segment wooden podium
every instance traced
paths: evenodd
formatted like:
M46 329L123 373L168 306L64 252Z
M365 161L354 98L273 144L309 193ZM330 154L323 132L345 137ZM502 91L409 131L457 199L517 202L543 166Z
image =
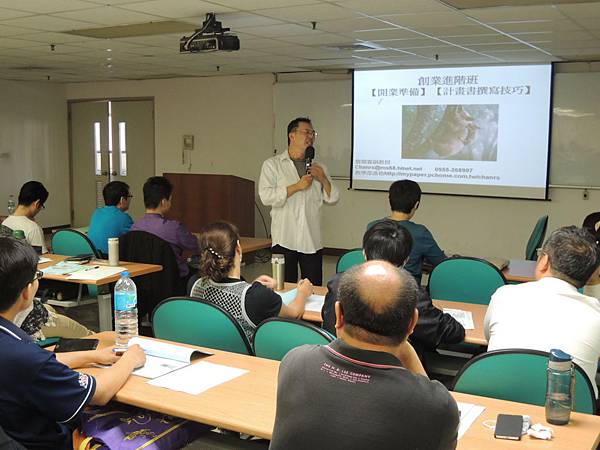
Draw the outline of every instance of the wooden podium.
M172 207L168 215L169 218L181 221L191 232L198 232L203 226L216 221L223 220L229 221L237 226L241 236L255 237L255 219L254 212L255 194L254 181L230 175L164 173L163 175L174 185Z

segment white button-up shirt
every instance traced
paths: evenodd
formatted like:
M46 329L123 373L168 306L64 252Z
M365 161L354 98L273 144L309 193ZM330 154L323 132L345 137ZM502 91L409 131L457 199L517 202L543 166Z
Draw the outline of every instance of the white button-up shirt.
M314 178L310 187L287 197L287 187L300 181L296 168L287 151L268 159L263 163L259 180L259 195L263 204L271 207L271 231L273 245L280 245L288 249L308 254L315 253L323 247L322 243L320 225L320 210L323 203L333 204L339 199L339 192L332 182L326 167L320 164L331 184L331 190L328 196L319 181Z
M581 294L574 286L558 278L546 277L534 282L504 286L498 289L493 295L485 316L484 329L489 342L488 350L519 348L547 351L556 348L564 351L571 355L587 374L597 395L595 378L600 352L600 303L598 299Z

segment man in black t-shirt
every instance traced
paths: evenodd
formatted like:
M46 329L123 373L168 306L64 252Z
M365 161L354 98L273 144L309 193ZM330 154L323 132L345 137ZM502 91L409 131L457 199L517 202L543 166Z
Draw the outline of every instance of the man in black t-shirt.
M465 331L462 325L451 316L434 306L428 293L425 288L419 287L417 306L419 317L415 329L410 337L410 341L419 353L428 350L434 350L441 344L456 344L464 341ZM395 220L387 219L378 222L366 231L363 237L363 249L367 260L383 260L391 263L398 267L404 267L409 258L414 242L409 231ZM322 310L323 328L335 336L336 330L335 304L339 282L342 274L338 273L327 284L328 289Z
M327 346L304 345L289 352L280 364L275 425L270 450L286 450L326 448L350 450L375 449L452 449L456 447L459 413L456 403L442 384L428 379L415 351L407 340L417 321L417 286L413 276L385 261L369 261L342 274L335 308L338 339Z

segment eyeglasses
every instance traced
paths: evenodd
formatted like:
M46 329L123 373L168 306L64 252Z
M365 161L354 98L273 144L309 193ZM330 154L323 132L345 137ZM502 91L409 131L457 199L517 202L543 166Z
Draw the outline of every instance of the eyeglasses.
M309 130L307 129L305 130L297 130L297 132L303 134L307 136L310 136L317 137L318 135L317 131L313 130Z
M32 283L43 278L44 274L44 272L40 270L36 270L34 277L34 280L33 278Z

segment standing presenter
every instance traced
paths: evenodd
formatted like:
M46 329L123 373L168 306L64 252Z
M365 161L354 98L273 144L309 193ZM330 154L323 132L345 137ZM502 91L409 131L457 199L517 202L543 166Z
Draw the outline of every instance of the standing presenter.
M322 243L320 225L322 203L332 204L338 201L339 195L337 188L333 185L325 167L307 158L306 149L313 146L317 134L308 118L299 117L291 121L287 126L288 150L266 160L262 166L259 182L259 195L263 204L271 207L271 230L273 246L271 251L285 255L285 282L298 282L298 264L303 278L307 278L315 285L322 285Z

